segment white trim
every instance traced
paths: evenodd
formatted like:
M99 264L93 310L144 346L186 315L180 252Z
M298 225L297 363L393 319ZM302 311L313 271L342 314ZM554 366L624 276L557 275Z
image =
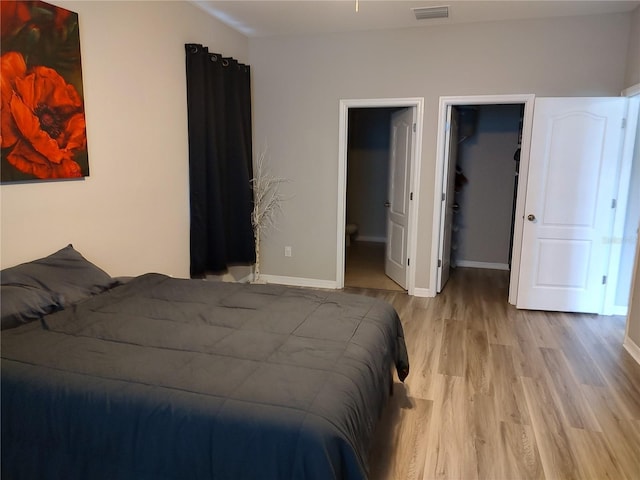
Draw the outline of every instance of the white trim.
M431 258L430 285L435 288L437 281L439 247L442 233L439 227L441 223L441 200L444 186L443 181L444 169L447 158L447 153L445 148L447 107L455 105L520 104L524 104L524 113L521 150L518 189L516 199L516 206L509 295L509 302L515 304L517 296L519 268L522 243L522 230L524 223L524 201L525 203L529 163L529 156L535 95L531 94L511 94L507 95L451 96L440 97L437 136L437 148L436 169L434 191L434 201Z
M409 295L415 295L416 259L417 249L418 215L420 184L420 170L422 158L422 145L424 106L424 97L412 97L408 98L351 99L341 99L339 103L339 137L338 170L337 240L336 261L336 288L344 288L345 250L346 188L347 164L348 108L413 107L416 126L414 150L411 162L410 179L410 185L413 198L409 205L409 223L407 229L407 246L408 258L413 259L407 270L407 290Z
M628 305L629 312L627 316L625 327L625 332L623 344L628 351L639 364L640 362L640 356L633 353L634 352L638 353L638 346L629 336L629 332L632 312L636 313L636 309L640 308L640 305L633 305L633 299L636 283L640 281L640 240L637 240L634 258L634 264L631 283ZM640 232L640 225L638 228L638 232Z
M605 287L605 296L601 314L606 315L614 315L618 290L619 266L622 255L622 239L624 238L628 198L633 160L638 117L640 110L640 98L627 98L627 107L625 115L626 121L625 131L623 133L622 143L620 151L620 159L618 165L616 198L617 202L612 229L611 230L609 262L607 274L607 283Z
M632 86L625 89L621 92L621 96L630 97L640 95L640 83L633 85Z
M436 296L435 290L434 289L426 288L419 288L415 287L413 295L417 297L424 297L431 298Z
M640 348L632 339L627 336L625 336L623 343L624 347L627 351L634 359L640 365Z
M620 316L627 316L629 310L627 306L618 305L614 305L612 309L611 315Z
M335 289L342 288L337 286L336 282L332 281L298 277L294 277L275 275L260 274L260 278L265 280L269 284L277 284L281 285L305 287L325 289Z
M504 263L482 262L466 260L456 260L456 266L464 268L492 269L495 270L509 270L509 265Z
M629 178L633 163L633 148L630 135L636 133L640 106L640 82L622 91L621 96L629 98L629 102L627 114L627 120L622 161L620 168L619 179ZM618 289L619 264L622 247L613 242L614 250L610 259L608 278L613 281L607 285L605 293L604 314L619 315L627 315L631 305L623 306L615 305ZM629 189L630 185L626 182L619 182L618 201L614 224L612 239L623 238L626 224L626 217ZM637 137L634 142L640 142ZM630 284L630 294L633 288Z

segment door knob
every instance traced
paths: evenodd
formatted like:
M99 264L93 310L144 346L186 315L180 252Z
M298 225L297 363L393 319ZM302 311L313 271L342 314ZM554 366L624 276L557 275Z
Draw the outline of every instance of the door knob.
M536 219L535 215L531 214L530 213L527 217L528 220L533 222L533 221L537 220Z
M384 206L388 208L391 205L390 202L386 202L385 201Z

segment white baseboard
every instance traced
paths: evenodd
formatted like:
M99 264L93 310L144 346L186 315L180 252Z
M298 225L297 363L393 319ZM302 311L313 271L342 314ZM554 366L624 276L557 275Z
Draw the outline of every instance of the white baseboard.
M626 335L623 344L624 347L627 351L634 359L640 365L640 348L632 339L627 336Z
M509 265L501 263L481 262L465 260L456 260L455 262L457 267L468 268L493 269L496 270L509 270Z
M326 289L337 289L338 287L336 281L323 280L306 278L262 274L261 278L267 281L267 283L284 285Z
M336 281L332 281L306 278L300 277L294 277L262 274L261 278L270 284L274 284L325 289L337 289L339 288ZM428 288L414 288L413 296L420 297L435 297L435 291Z

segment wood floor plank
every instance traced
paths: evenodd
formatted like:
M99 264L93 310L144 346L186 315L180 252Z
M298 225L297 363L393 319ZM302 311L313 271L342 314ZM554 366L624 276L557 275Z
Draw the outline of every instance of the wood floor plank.
M521 383L514 367L512 353L511 355L512 347L494 344L490 346L491 358L491 369L494 388L495 406L498 413L498 419L503 422L522 424L531 424L527 405Z
M601 429L583 394L578 384L574 379L567 362L562 351L555 349L545 348L541 348L542 355L547 368L547 372L554 387L552 393L555 401L570 426L575 428L596 431L600 431Z
M372 459L370 475L371 480L401 479L412 480L419 480L423 478L426 449L427 434L430 423L433 401L418 399L407 396L402 385L394 384L394 394L377 429L374 443L370 455ZM411 448L395 448L399 445L410 446Z
M602 433L580 429L570 428L568 432L571 448L577 459L578 468L583 479L603 480L617 480L629 477L622 473L617 461L612 452Z
M466 380L470 395L493 395L493 386L491 378L490 354L486 331L481 331L470 328L466 330L465 342L466 354L465 356L466 366L464 375Z
M443 375L439 377L439 393L435 401L432 416L433 420L430 425L427 444L427 451L424 470L424 479L459 479L474 480L478 478L475 445L468 422L471 409L468 400L464 378L456 376Z
M410 319L404 332L407 339L407 347L410 353L411 363L411 373L406 382L410 390L410 395L417 398L433 400L434 396L433 383L438 371L442 335L445 321L436 315L433 307L425 309L415 309L412 315L404 317Z
M560 345L556 334L547 320L548 312L532 311L522 317L522 319L529 327L532 333L537 346L539 347L560 348Z
M518 311L518 317L514 318L513 327L516 338L517 346L513 350L514 365L519 376L527 377L538 377L544 374L545 368L541 352L536 342L535 337L526 319L526 314L522 311Z
M575 460L569 445L569 441L562 422L561 413L557 411L550 392L544 379L536 379L523 377L521 380L531 417L534 432L545 476L550 479L564 479L568 480L581 478Z
M471 394L471 412L470 434L473 439L475 454L477 461L477 472L478 478L498 478L501 474L501 464L500 459L496 454L499 450L499 434L498 430L499 426L496 416L495 408L493 398L482 394Z
M482 477L487 479L491 478L514 479L543 479L545 478L533 430L531 426L518 424L507 422L500 422L499 429L499 444L498 451L502 459L501 464L502 468L500 477Z
M606 387L594 387L586 385L581 387L597 418L602 428L602 437L606 442L614 458L614 462L622 472L625 478L638 479L640 470L640 432L634 423L623 416L624 409L618 404L616 399ZM593 465L593 469L598 468Z
M573 372L580 383L598 386L604 385L604 379L598 367L594 365L592 353L585 346L581 332L584 330L579 328L578 324L584 316L577 314L566 314L560 313L547 316L547 321L557 340L559 348L564 354ZM576 325L574 329L572 325Z
M373 480L438 479L486 480L567 479L640 479L640 367L623 348L624 321L617 317L517 310L507 303L508 272L457 268L443 293L434 298L409 297L404 293L370 289L347 289L352 292L384 298L395 306L403 323L412 370L404 385L396 384L402 395L394 395L377 431L370 463Z
M443 336L438 365L438 374L463 377L465 372L465 348L464 348L466 333L465 323L461 320L447 319L444 322Z
M597 363L598 367L603 373L604 380L618 399L620 403L625 409L627 418L640 419L640 366L635 361L621 345L617 348L611 345L606 345L602 348L592 352L592 356Z
M489 342L493 344L497 344L514 346L517 345L517 338L514 326L514 321L517 317L517 312L513 306L509 305L505 302L497 303L494 299L493 303L487 305L485 309L486 325Z

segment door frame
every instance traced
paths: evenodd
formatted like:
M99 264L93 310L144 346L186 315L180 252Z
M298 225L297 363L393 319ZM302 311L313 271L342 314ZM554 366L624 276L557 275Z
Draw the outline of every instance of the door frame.
M634 160L634 151L636 143L640 141L636 136L638 122L640 121L640 83L621 91L621 97L627 98L626 122L621 157L618 169L618 179L617 202L612 232L610 257L603 311L603 315L620 315L624 316L628 314L629 305L620 306L617 301L619 284L620 266L622 255L622 243L628 240L624 237L628 204L628 198L631 186L629 182ZM628 288L632 287L631 283Z
M433 222L430 281L435 295L436 289L440 244L443 240L443 233L441 229L442 196L444 192L444 173L449 159L445 147L447 138L449 134L447 127L447 111L449 107L465 105L518 104L524 104L521 150L513 234L512 259L509 288L509 303L515 304L517 297L524 219L524 207L526 196L534 105L535 94L509 94L505 95L447 96L440 96L439 107L437 137L437 152L433 207Z
M415 284L417 241L417 226L419 199L419 186L422 143L424 108L424 97L410 97L408 98L349 99L341 99L339 103L339 142L338 165L338 185L336 271L336 284L339 289L344 288L345 260L346 197L347 162L348 142L348 112L350 108L368 108L409 107L414 109L416 126L414 134L414 146L410 162L410 178L409 182L413 198L409 203L409 222L407 228L407 248L408 258L415 260L409 263L407 273L407 293L414 296Z

